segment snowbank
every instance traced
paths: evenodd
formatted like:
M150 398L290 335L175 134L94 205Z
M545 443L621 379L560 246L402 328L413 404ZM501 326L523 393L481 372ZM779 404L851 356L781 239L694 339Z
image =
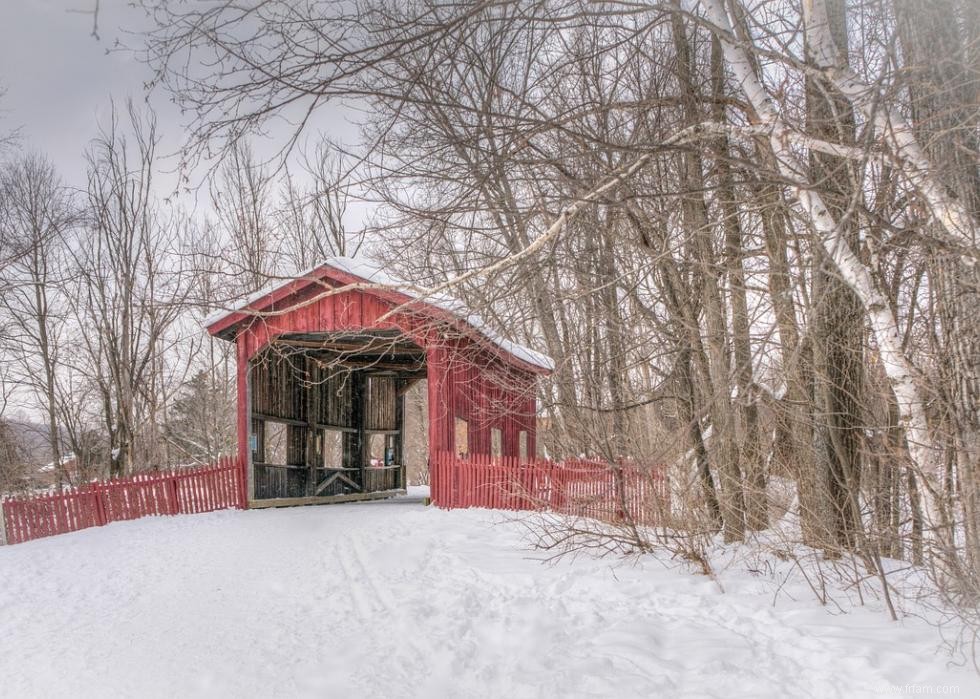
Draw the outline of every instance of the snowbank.
M775 599L769 578L731 569L719 581L665 567L651 557L638 560L576 558L545 565L522 539L523 528L500 513L476 510L442 512L409 498L386 502L143 519L0 549L0 695L12 697L270 697L811 697L898 696L910 686L956 685L960 696L980 696L980 679L969 671L947 667L934 629L916 618L893 624L885 615L861 608L837 615L815 603L810 592L791 582Z

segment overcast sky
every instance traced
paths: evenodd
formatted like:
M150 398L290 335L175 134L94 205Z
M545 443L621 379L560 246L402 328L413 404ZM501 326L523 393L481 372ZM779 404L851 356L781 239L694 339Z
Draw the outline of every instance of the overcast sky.
M8 92L0 101L0 131L21 127L23 149L40 151L51 158L66 181L79 187L84 184L84 149L97 132L98 125L107 121L111 98L122 108L127 97L148 102L156 112L162 141L157 152L171 154L181 146L181 117L167 94L159 90L148 96L143 87L151 72L130 51L111 51L120 40L131 46L139 46L140 38L126 31L148 27L144 12L127 6L128 0L100 0L99 39L94 39L91 10L96 0L0 0L0 83ZM357 134L344 107L331 105L318 111L316 123L318 130L349 142ZM176 180L162 173L157 180L161 193L169 195ZM271 143L253 143L255 153L272 155L276 149ZM161 170L173 170L175 158L161 163Z
M4 130L21 126L23 148L44 152L53 160L65 179L73 184L82 184L84 177L84 149L108 114L110 96L122 106L128 96L141 101L146 97L143 85L149 74L148 69L128 54L108 51L122 35L118 25L140 26L141 12L127 7L125 0L101 0L100 41L92 36L92 16L71 11L91 8L95 0L0 0L0 82L8 91L1 103ZM169 153L179 145L178 113L162 93L151 96L151 102L157 113L164 141L161 148Z

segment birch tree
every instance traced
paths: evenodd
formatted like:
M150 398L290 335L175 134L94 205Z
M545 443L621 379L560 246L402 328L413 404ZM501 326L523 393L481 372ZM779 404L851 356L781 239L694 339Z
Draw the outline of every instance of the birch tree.
M789 131L755 71L741 42L736 38L728 15L719 1L706 0L704 4L707 17L718 32L729 67L761 123L771 130L770 143L782 174L788 180L799 205L820 238L821 244L843 279L862 302L881 352L883 366L899 406L900 421L906 432L911 461L925 482L926 508L930 539L940 547L948 539L947 522L941 499L942 476L935 444L930 434L923 400L916 380L919 374L905 353L899 331L887 299L875 283L866 267L849 246L838 223L820 194L809 188L806 178L807 168L785 139ZM818 37L828 30L826 17L824 13L809 16L808 25Z

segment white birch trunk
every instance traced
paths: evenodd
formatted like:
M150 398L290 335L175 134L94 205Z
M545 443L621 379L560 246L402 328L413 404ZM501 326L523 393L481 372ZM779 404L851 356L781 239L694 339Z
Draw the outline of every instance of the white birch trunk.
M815 63L840 92L875 126L878 133L892 149L896 168L905 175L927 202L935 218L947 232L953 243L971 249L977 245L977 223L963 205L953 197L933 174L934 168L915 138L912 126L897 110L886 107L878 91L864 82L849 66L841 64L836 44L830 31L825 0L803 0L803 13L807 36Z
M882 364L897 401L901 424L905 431L911 461L924 486L926 527L925 537L933 542L939 537L941 524L941 469L937 450L929 435L924 405L915 382L915 369L902 350L901 336L886 297L876 286L867 268L847 245L836 222L818 193L804 186L807 170L806 164L789 146L787 140L778 135L789 133L774 104L754 70L745 49L733 41L732 25L721 0L702 0L708 19L721 30L720 35L725 57L737 81L762 123L771 128L770 142L782 174L791 182L799 183L791 187L800 208L819 235L825 249L839 271L843 280L853 289L864 306L880 351Z

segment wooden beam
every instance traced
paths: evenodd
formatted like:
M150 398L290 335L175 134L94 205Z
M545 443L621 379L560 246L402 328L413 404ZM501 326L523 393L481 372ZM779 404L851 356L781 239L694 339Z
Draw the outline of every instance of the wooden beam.
M404 457L404 437L405 403L406 398L404 392L398 392L396 387L396 397L395 395L396 407L395 412L398 431L395 438L394 462L400 465L399 485L403 489L407 489L406 474L406 469Z
M339 480L346 483L351 487L358 491L362 491L365 489L344 475L344 470L336 470L332 475L326 478L317 486L314 494L319 495L328 486L335 481Z
M286 498L273 498L261 500L250 500L248 505L250 509L326 504L361 501L389 498L407 494L406 489L393 489L393 490L326 496L321 496Z
M308 471L306 488L307 495L313 495L316 487L317 452L316 447L317 438L316 419L319 406L320 383L315 380L313 363L307 355L304 362L304 367L306 375L306 381L298 384L305 393L306 403L306 447L305 460Z
M253 412L251 416L255 419L266 421L280 422L288 425L299 426L304 426L307 424L305 421L296 419L280 417L274 415L261 413Z
M287 350L292 349L303 350L301 349L319 350L347 355L413 356L425 354L420 349L414 346L388 342L384 343L363 344L349 343L323 343L304 341L291 341L285 342L277 341L276 346Z
M324 360L325 363L351 369L360 369L389 371L398 373L407 371L416 372L421 372L425 360L413 358L402 360L398 358L392 358L386 359L380 358L343 357L334 356Z
M278 338L272 341L271 345L277 348L302 350L303 349L320 350L353 355L367 354L378 355L419 355L424 356L424 350L413 344L399 343L388 340L362 343L356 342L323 342L312 340L295 340Z
M356 464L360 469L360 481L362 485L362 491L368 490L363 486L366 482L365 472L367 457L366 453L367 443L365 428L365 418L368 398L367 377L362 371L353 375L354 380L352 398L354 408L353 419L353 425L358 430L357 435L358 452Z
M259 462L255 462L254 465L259 466L266 468L288 469L291 470L305 470L307 469L306 465L298 465L282 464Z
M317 423L316 426L318 429L322 429L343 432L349 433L353 433L357 432L356 428L345 426L326 424L328 423Z

